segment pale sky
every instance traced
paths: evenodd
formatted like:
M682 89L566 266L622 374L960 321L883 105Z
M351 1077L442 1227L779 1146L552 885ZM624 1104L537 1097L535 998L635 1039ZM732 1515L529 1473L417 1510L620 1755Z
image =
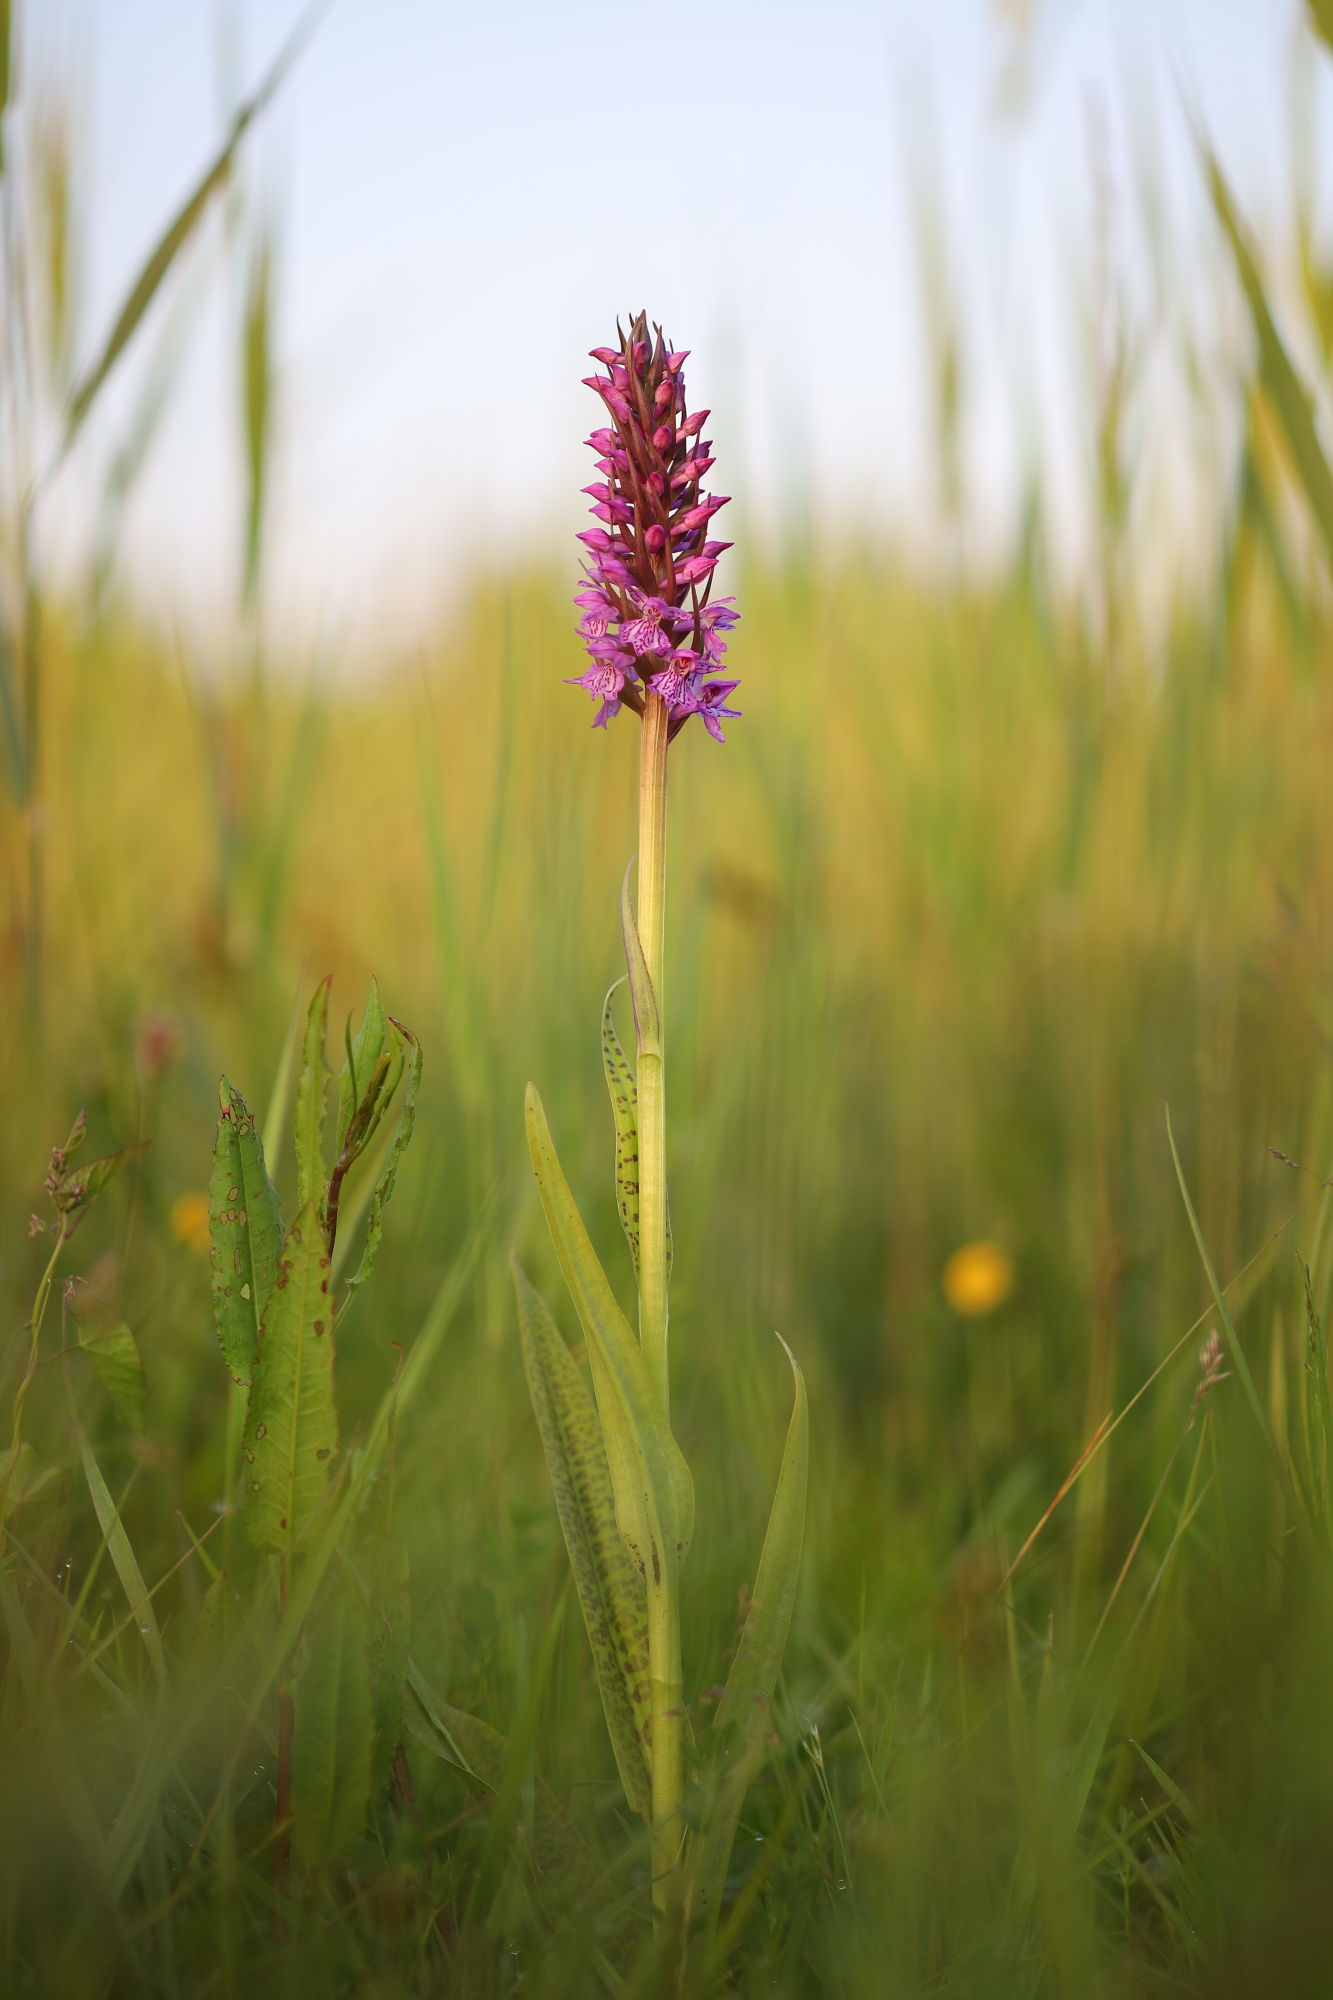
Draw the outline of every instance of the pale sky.
M336 0L246 155L242 181L254 213L266 202L279 230L278 428L265 601L277 629L369 650L413 642L446 609L474 567L573 551L594 410L584 354L641 304L687 348L690 397L713 406L717 486L738 496L727 523L740 539L817 523L821 540L870 531L927 563L941 552L920 218L941 297L952 297L963 343L968 554L979 561L1003 547L1033 467L1043 482L1060 560L1070 570L1086 548L1094 299L1132 331L1145 508L1181 525L1222 488L1206 461L1229 446L1212 414L1186 408L1175 369L1186 341L1207 372L1232 369L1244 343L1197 181L1185 105L1205 124L1266 244L1281 241L1290 209L1293 108L1303 68L1317 135L1332 126L1328 79L1299 34L1296 0L930 0L678 0L668 9L501 0L470 9L436 0ZM254 82L300 10L285 0L28 0L29 70L71 77L84 190L80 356L94 353L136 268L220 138L225 107ZM195 256L165 293L51 496L44 533L54 561L87 544L106 467L181 299L197 299L161 431L128 511L117 575L151 607L205 630L235 603L240 527L236 255L219 211Z

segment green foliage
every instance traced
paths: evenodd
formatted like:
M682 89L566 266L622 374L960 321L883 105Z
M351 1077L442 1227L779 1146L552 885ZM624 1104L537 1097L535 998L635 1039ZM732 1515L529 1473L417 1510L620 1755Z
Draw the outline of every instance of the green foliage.
M694 1495L691 1475L662 1415L641 1350L614 1297L577 1210L554 1149L538 1092L529 1084L526 1108L529 1148L546 1217L569 1290L584 1329L613 1489L619 1534L640 1573L657 1584L688 1555L694 1526Z
M298 1183L297 1202L302 1209L316 1201L318 1223L323 1227L327 1196L323 1135L326 1107L328 1065L325 1052L332 975L328 975L316 988L309 1006L302 1049L302 1063L296 1093L295 1138Z
M342 1577L306 1630L295 1686L296 1731L292 1806L299 1847L312 1862L336 1862L362 1830L371 1789L371 1764L375 1730L367 1621L360 1595L347 1577Z
M330 1259L314 1200L308 1200L287 1233L259 1335L244 1438L247 1534L256 1550L284 1554L298 1544L325 1493L338 1438L334 1383L334 1304L330 1289Z
M235 1382L249 1385L264 1311L277 1272L283 1234L279 1197L269 1178L255 1119L239 1092L223 1077L219 1087L221 1106L209 1192L209 1215L214 1313L224 1357Z
M612 1747L630 1808L647 1819L651 1810L651 1760L648 1747L650 1709L647 1609L644 1579L617 1531L615 1498L597 1411L548 1309L515 1260L514 1273L524 1365L562 1529L587 1630Z
M136 1432L143 1429L146 1382L142 1361L133 1333L114 1307L84 1284L71 1287L70 1309L78 1327L79 1345L111 1399L119 1422Z

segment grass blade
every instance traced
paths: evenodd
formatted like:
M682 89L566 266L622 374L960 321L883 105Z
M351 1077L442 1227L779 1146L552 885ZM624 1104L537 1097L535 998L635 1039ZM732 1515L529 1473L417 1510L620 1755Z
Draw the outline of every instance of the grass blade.
M142 1638L159 1687L164 1686L166 1678L165 1659L154 1609L134 1552L116 1506L85 1436L71 1395L69 1402L71 1417L94 1509L103 1538Z
M617 1531L615 1498L597 1409L542 1297L533 1289L515 1258L514 1271L525 1370L575 1582L583 1612L612 1746L630 1807L646 1819L651 1815L651 1759L647 1728L651 1711L646 1588Z
M370 1793L374 1723L366 1614L358 1593L344 1577L303 1643L304 1662L295 1684L295 1734L293 1788L293 1824L307 1858L329 1864L353 1841L363 1822Z
M75 387L68 406L61 455L69 448L103 384L133 336L179 252L190 239L213 198L226 184L236 152L251 123L274 95L327 6L327 0L319 0L304 12L257 89L236 113L226 141L150 253L128 295L96 362Z
M808 1402L802 1371L784 1340L783 1345L794 1375L795 1397L780 1471L745 1627L716 1716L718 1730L739 1726L739 1735L715 1777L711 1801L690 1863L692 1912L710 1934L715 1927L744 1795L767 1754L767 1715L786 1646L794 1605L803 1543L808 1477L809 1437Z
M308 1202L288 1232L259 1337L243 1446L246 1468L246 1528L253 1546L261 1552L285 1553L294 1546L328 1487L329 1461L339 1443L334 1388L334 1312L329 1290L329 1257L313 1202Z
M264 1149L253 1117L241 1094L223 1077L219 1087L221 1109L209 1193L210 1251L214 1313L223 1354L234 1381L245 1385L250 1381L264 1310L277 1273L283 1233L279 1199L267 1172Z
M1230 244L1255 328L1258 345L1260 381L1280 422L1300 482L1315 518L1329 562L1333 566L1333 474L1317 435L1313 399L1297 374L1275 324L1253 252L1215 156L1204 146L1204 160L1214 205Z

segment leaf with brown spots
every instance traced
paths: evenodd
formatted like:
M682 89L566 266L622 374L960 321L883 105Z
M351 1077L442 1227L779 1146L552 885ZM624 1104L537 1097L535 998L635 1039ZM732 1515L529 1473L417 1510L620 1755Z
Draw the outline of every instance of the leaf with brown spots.
M288 1232L260 1329L243 1446L247 1533L255 1549L283 1554L294 1547L324 1494L338 1438L334 1385L334 1335L329 1256L314 1199L308 1201Z
M223 1077L218 1088L221 1108L209 1193L209 1217L214 1313L224 1357L234 1380L245 1385L250 1380L263 1311L276 1274L282 1241L282 1223L278 1197L267 1173L263 1147L252 1114L242 1095Z

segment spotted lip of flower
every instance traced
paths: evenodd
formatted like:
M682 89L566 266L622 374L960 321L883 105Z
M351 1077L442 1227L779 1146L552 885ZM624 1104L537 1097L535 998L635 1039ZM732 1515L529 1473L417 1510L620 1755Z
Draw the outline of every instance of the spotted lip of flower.
M592 349L592 358L605 372L583 379L601 399L609 420L586 439L596 458L597 479L585 487L596 523L578 536L586 551L585 576L575 600L582 614L579 630L593 666L576 680L600 706L594 726L604 726L623 705L642 715L649 689L663 696L669 708L669 739L696 713L712 736L722 741L719 719L738 714L724 705L736 681L704 680L705 671L718 668L737 615L731 597L709 603L715 565L731 543L705 540L711 520L729 500L704 492L701 482L714 463L711 442L701 435L709 411L687 411L683 370L688 350L673 350L641 313L615 346Z

